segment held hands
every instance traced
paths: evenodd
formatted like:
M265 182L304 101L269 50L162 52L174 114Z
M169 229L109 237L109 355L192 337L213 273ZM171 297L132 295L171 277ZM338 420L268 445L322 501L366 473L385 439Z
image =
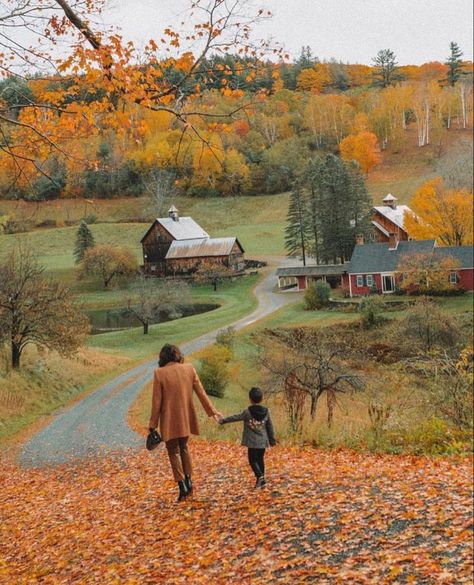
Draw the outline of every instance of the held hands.
M218 412L215 412L217 413L213 415L213 419L219 424L220 424L224 417L222 413Z

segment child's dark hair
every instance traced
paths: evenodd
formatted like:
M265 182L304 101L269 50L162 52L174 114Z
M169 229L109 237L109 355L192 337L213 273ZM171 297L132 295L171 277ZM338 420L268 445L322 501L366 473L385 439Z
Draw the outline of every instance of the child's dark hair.
M252 387L250 391L249 392L249 397L252 402L257 404L261 402L263 398L263 393L261 389L257 387Z

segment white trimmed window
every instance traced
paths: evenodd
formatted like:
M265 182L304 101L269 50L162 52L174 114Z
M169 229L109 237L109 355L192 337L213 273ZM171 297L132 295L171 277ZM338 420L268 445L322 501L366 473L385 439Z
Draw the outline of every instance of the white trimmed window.
M374 279L373 275L367 275L366 278L366 283L368 287L372 287L374 284Z
M357 275L356 278L356 284L359 288L364 286L364 279L363 275Z
M449 280L450 284L457 284L458 282L458 274L455 272L451 272L449 276Z

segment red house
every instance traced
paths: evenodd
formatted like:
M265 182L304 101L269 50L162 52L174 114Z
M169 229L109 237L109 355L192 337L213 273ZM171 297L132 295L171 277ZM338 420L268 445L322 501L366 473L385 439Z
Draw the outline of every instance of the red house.
M474 290L474 258L472 246L447 247L436 247L436 240L404 241L398 241L393 235L389 243L373 243L356 245L350 261L346 268L346 273L343 277L343 285L348 287L350 297L365 295L375 292L385 294L396 292L397 269L402 257L411 254L432 254L433 258L447 256L451 257L459 263L459 268L449 275L450 282L458 284L468 291Z

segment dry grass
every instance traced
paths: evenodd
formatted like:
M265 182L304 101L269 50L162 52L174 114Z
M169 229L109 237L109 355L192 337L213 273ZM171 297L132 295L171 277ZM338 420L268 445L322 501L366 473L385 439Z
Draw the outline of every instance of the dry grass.
M39 352L34 348L26 350L20 371L7 370L8 355L5 350L0 355L0 440L11 436L42 417L48 415L56 409L74 400L88 388L92 388L104 378L121 368L128 366L129 362L126 358L108 355L89 349L81 349L73 358L64 358L53 352Z

